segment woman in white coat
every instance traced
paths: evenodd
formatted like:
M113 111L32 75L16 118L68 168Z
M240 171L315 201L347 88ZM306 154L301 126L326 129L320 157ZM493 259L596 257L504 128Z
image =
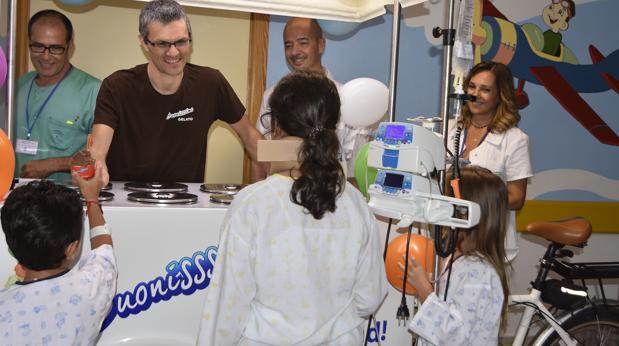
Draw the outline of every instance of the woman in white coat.
M448 137L448 149L459 153L461 159L468 160L471 164L486 168L501 177L507 183L509 214L505 245L506 255L508 262L514 259L518 251L515 221L515 212L523 207L526 195L527 179L533 175L529 151L529 137L517 127L520 120L515 98L512 74L508 67L503 64L495 62L482 62L474 66L465 80L464 87L469 95L475 96L475 101L467 101L462 108L462 115L450 125ZM459 146L455 149L455 142L459 142ZM455 140L459 135L459 141Z

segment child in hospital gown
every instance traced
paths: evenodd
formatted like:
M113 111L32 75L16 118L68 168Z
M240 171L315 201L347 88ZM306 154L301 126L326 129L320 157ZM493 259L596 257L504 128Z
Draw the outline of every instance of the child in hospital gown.
M339 99L336 88L326 77L316 73L296 72L282 79L275 89L270 101L274 125L286 136L294 136L303 141L299 155L306 159L274 172L265 180L241 190L232 203L223 223L216 263L207 293L198 345L362 345L368 315L374 313L386 295L387 288L377 223L361 193L346 181L338 161L339 145L335 130L339 115ZM304 186L295 194L295 186ZM286 123L281 124L284 115Z
M449 288L449 293L446 302L442 300L445 290L447 272L440 277L439 295L433 294L429 295L410 323L410 329L427 341L431 341L435 345L497 345L500 325L500 316L503 303L503 293L500 280L493 267L482 258L474 255L470 256L462 256L455 260L452 266ZM428 344L420 340L419 345Z
M44 180L30 182L13 190L5 201L0 213L3 233L11 252L17 260L24 276L21 281L5 289L0 289L0 346L35 345L95 345L99 339L102 322L109 312L116 289L117 269L110 229L106 224L97 201L102 185L102 167L98 165L93 178L85 179L74 172L72 176L88 206L86 212L90 226L90 252L80 259L84 217L81 196L73 189Z
M504 265L505 253L503 240L506 230L507 210L507 190L500 178L484 168L472 166L461 169L460 187L462 198L478 203L481 209L481 222L470 230L457 230L458 244L450 260L451 269L443 270L439 280L439 295L435 294L427 274L414 259L410 259L408 281L417 288L417 296L422 301L422 305L409 324L409 329L419 336L419 345L476 345L497 345L500 328L505 321L508 290Z

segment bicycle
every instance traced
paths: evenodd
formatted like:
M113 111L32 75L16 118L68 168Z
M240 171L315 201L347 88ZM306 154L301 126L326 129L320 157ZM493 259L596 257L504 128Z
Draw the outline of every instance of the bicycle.
M509 305L524 305L524 310L513 342L514 346L523 345L529 331L534 315L538 315L540 321L545 320L548 325L535 338L532 345L619 345L619 301L607 299L602 285L604 279L619 278L619 262L604 262L572 263L559 259L573 256L573 252L564 246L584 247L591 234L591 224L582 217L550 222L537 222L527 225L526 233L541 237L550 242L544 255L540 260L540 268L528 295L509 295ZM587 279L597 279L602 298L589 298ZM559 274L564 280L546 279L550 271ZM554 314L543 304L544 302L558 309ZM573 280L580 280L582 286L576 285Z

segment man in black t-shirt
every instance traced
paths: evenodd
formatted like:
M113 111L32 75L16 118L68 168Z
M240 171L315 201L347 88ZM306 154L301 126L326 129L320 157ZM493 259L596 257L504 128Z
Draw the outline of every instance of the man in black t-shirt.
M105 79L98 94L90 151L93 158L106 163L110 179L115 180L200 182L204 179L207 133L213 122L218 119L229 123L239 136L251 157L255 159L257 141L261 136L244 115L245 109L224 76L216 70L187 63L192 37L189 19L180 5L172 0L158 0L150 2L141 10L139 27L141 45L149 58L149 62L130 69L117 71Z

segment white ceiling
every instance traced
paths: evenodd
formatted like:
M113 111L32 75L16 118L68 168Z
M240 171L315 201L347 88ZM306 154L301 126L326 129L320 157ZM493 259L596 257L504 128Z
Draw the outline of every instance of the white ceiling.
M179 3L185 6L199 7L257 13L298 17L306 17L320 19L344 21L361 22L383 15L386 11L385 6L389 5L393 5L395 0L178 0ZM427 0L400 0L401 5L405 7L420 3Z

